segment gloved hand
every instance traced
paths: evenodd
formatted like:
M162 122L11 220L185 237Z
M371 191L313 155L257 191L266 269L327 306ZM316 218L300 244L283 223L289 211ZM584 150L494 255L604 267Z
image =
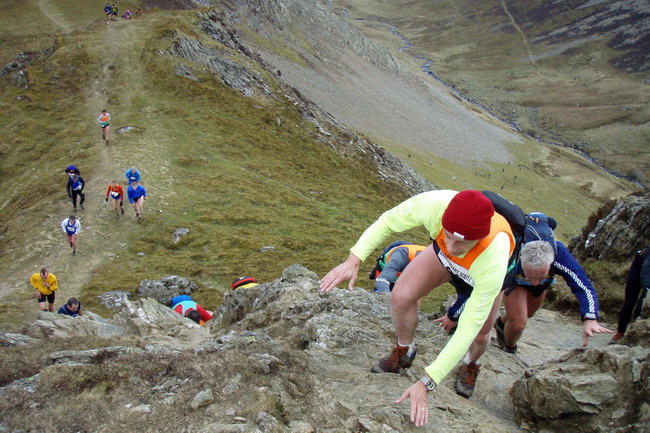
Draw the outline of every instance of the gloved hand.
M108 202L108 197L106 197L105 200L105 202Z

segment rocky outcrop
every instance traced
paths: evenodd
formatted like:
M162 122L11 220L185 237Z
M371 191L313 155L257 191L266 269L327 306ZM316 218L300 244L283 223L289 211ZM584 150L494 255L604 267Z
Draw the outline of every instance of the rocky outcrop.
M558 361L527 371L523 379L516 381L511 391L516 415L520 421L535 425L537 429L544 431L599 432L645 432L650 424L650 381L650 350L644 348L615 345L601 349L577 350L572 352Z
M126 335L126 333L123 329L108 322L100 317L86 311L85 316L74 317L42 311L38 313L38 320L30 325L27 329L27 335L34 338L49 338L79 336L92 336L109 339Z
M644 320L636 320L629 325L623 338L622 343L631 346L642 346L650 349L650 320L646 319ZM648 309L650 303L646 301L643 314L647 319L648 315Z
M162 278L161 280L145 280L141 281L140 286L137 290L136 295L142 298L152 298L156 300L161 304L169 306L173 297L175 296L184 294L189 295L197 289L197 285L189 279L177 276L170 276Z
M194 62L207 68L211 71L219 76L224 85L237 89L245 96L252 96L257 93L270 94L271 90L264 82L260 75L250 69L236 63L228 58L225 52L208 48L199 41L181 35L177 37L172 50L172 53L180 57ZM188 69L184 68L180 70L183 76L188 76ZM195 79L194 75L190 73L190 79Z
M349 50L357 54L369 62L393 73L400 69L398 64L386 48L375 43L364 35L343 16L323 1L279 0L270 2L265 0L236 0L229 3L229 7L222 10L226 22L236 24L243 23L262 37L271 40L277 40L300 53L306 50L316 57L328 55L323 50L324 45L330 44L341 50Z
M130 293L123 291L111 291L100 294L98 297L100 303L110 309L114 310L118 310L130 299L131 295Z
M174 243L178 243L183 237L189 234L190 230L187 228L177 228L172 235L172 240Z
M8 347L13 346L19 345L23 345L34 342L34 338L25 335L12 333L6 333L0 328L0 346Z
M143 349L133 347L121 346L114 346L105 348L77 351L69 350L51 353L48 357L47 365L61 364L74 365L95 363L102 359L106 359L109 357L114 357L143 351Z
M257 286L228 292L213 321L201 328L150 298L120 301L111 323L126 331L127 339L110 338L110 347L90 350L57 351L48 356L48 366L40 368L38 379L39 393L31 391L34 381L22 379L0 390L0 395L12 397L0 401L9 431L44 430L35 420L59 421L53 413L65 413L64 421L81 418L89 431L121 431L120 425L161 431L234 432L397 432L440 431L521 432L514 420L515 415L507 394L510 387L532 365L539 365L581 344L581 325L568 323L557 313L541 309L530 321L515 357L491 345L485 355L474 395L468 400L454 393L455 371L450 374L429 398L429 426L419 430L409 421L409 404L395 405L394 400L416 380L449 340L446 334L422 314L417 329L418 354L412 368L396 374L370 375L369 368L379 357L387 355L395 338L388 296L357 288L321 293L318 289L318 276L298 264L287 268L278 279ZM638 360L639 369L626 370L646 349L606 348L613 358L611 375L644 377L646 364ZM606 347L608 338L592 337L590 346ZM620 400L634 397L630 388L620 387ZM608 398L599 399L604 406L603 413L610 414ZM97 417L84 417L84 410L98 410ZM603 379L603 383L613 389L612 381ZM98 408L96 396L100 395L102 403ZM188 417L169 414L190 413Z
M643 195L632 195L617 202L612 209L599 219L587 226L580 237L572 241L572 249L579 254L598 259L603 259L616 261L629 260L636 250L646 245L650 236L650 194Z
M126 329L129 334L141 336L167 336L172 337L181 341L190 341L196 343L204 339L208 331L191 320L186 318L175 312L168 307L151 298L144 298L134 301L128 301L120 307L120 312L111 321L121 328Z

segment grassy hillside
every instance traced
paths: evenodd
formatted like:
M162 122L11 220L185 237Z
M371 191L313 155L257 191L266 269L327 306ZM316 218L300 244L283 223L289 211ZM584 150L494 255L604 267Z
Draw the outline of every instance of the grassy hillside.
M30 273L45 265L60 278L61 288L57 305L71 294L79 293L88 306L99 309L93 295L109 290L133 290L141 279L177 274L192 278L203 287L196 299L213 307L236 276L253 275L262 282L276 277L288 265L299 262L322 273L342 259L360 232L382 211L406 197L403 191L381 182L362 156L344 157L332 151L268 76L266 82L276 90L274 99L245 98L237 91L224 86L218 77L206 72L198 83L178 76L171 70L179 61L164 54L172 42L172 36L177 30L217 47L195 28L195 12L153 12L140 19L93 26L58 38L58 47L52 56L29 67L33 82L29 89L3 86L1 120L5 127L0 134L1 188L7 192L2 204L3 221L0 265L7 277L4 288L17 289L0 306L8 323L36 307L26 281ZM116 221L103 200L107 184L116 178L126 187L122 173L133 164L141 171L148 196L145 206L145 222L138 226L127 203L127 216ZM80 167L87 184L86 210L78 212L83 225L78 256L73 259L58 225L73 210L65 195L64 167L71 163ZM108 147L102 143L95 118L103 107L112 114L112 140ZM178 227L190 228L190 234L174 245L171 234ZM135 126L132 132L117 135L116 130L123 126ZM259 252L264 245L276 248L271 252ZM113 43L101 48L106 39Z
M587 2L550 2L543 0L520 2L491 0L484 2L464 0L453 2L374 1L360 2L342 0L334 3L350 11L352 17L373 17L396 24L398 30L414 45L408 52L422 55L433 60L431 70L469 97L481 103L503 118L515 122L528 134L581 149L609 168L647 183L650 178L650 157L648 153L650 110L650 92L646 83L648 63L647 43L643 39L632 45L622 45L623 33L629 41L635 38L634 28L647 19L638 5L628 13L599 1L583 7ZM378 35L381 27L386 38L402 44L374 19L354 21L366 31Z
M277 277L285 267L298 262L322 275L343 259L361 232L383 211L407 197L404 187L383 182L363 152L337 153L333 141L352 137L326 137L305 120L273 76L211 39L198 28L196 11L145 11L144 17L102 24L101 5L80 2L71 19L67 3L55 1L25 3L23 9L11 8L16 23L31 22L42 24L43 34L30 33L15 24L2 25L2 40L12 41L13 53L56 45L52 54L29 65L30 87L1 86L0 94L0 175L2 226L0 234L0 268L4 277L0 287L0 326L12 331L33 320L36 304L26 279L44 265L60 278L59 306L71 295L79 296L85 306L106 315L94 296L109 290L134 290L144 278L156 279L172 274L189 277L201 286L195 299L210 308L219 304L232 279L249 274L264 282ZM512 153L521 164L464 169L429 154L402 155L417 169L442 188L496 189L528 210L543 208L561 222L560 238L575 234L604 197L588 183L578 188L560 172L587 173L597 183L598 174L568 153L513 144ZM273 92L270 96L243 97L240 92L222 84L221 78L201 66L169 54L176 37L182 34L254 69ZM125 216L117 221L104 200L106 186L115 178L126 188L123 172L133 165L141 171L148 194L143 223L138 225L127 202ZM82 225L78 255L73 258L58 224L73 211L65 193L64 167L72 163L80 167L87 184L85 209L77 212ZM104 107L112 114L110 146L103 144L95 117ZM190 80L173 73L180 64L193 68L199 81ZM422 243L428 242L428 235L421 229L398 237ZM171 240L175 229L183 227L191 231L176 244ZM445 290L435 293L423 306L433 310ZM133 126L131 132L117 133L118 127ZM358 284L371 287L363 273ZM263 246L274 248L262 253Z

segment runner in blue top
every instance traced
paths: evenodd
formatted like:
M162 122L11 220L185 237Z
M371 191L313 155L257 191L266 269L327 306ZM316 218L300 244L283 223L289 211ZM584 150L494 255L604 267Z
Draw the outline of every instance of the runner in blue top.
M84 209L83 204L85 201L85 192L84 194L85 183L84 179L80 176L74 173L70 178L67 185L67 190L68 196L72 199L72 203L75 210L77 210L77 198L80 198L79 204L82 210Z
M125 176L129 185L133 182L140 182L141 177L140 172L135 168L137 167L131 167L125 172Z
M107 3L104 8L105 18L105 24L109 24L109 20L111 15L112 15L112 8L110 4L108 3Z
M80 232L81 228L80 222L76 218L73 214L70 217L63 220L61 224L63 231L66 235L68 244L73 248L72 254L76 256L77 242L77 237Z
M76 297L72 297L68 299L67 303L60 307L57 314L67 315L72 317L83 316L82 306Z
M132 204L139 222L141 222L145 219L142 216L143 208L143 204L146 197L146 191L144 187L138 184L137 181L132 182L127 190L128 201Z

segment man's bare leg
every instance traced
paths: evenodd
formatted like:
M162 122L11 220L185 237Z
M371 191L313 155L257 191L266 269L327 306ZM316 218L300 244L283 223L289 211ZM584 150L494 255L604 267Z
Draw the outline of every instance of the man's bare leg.
M391 295L391 313L399 344L406 345L413 343L414 336L418 321L418 300L440 285L451 280L450 274L442 265L437 257L432 244L415 257L415 258L406 268L397 281Z

